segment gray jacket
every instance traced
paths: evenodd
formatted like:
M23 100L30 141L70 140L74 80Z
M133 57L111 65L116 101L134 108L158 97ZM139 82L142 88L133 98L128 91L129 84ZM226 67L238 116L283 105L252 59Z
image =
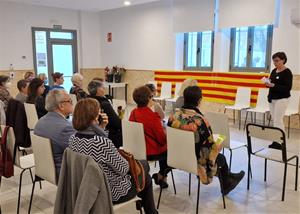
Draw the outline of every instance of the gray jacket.
M108 214L113 214L113 208L110 190L106 181L105 176L102 170L92 157L91 157L66 149L64 153L63 158L55 203L54 210L54 214L83 214L87 213Z
M64 150L68 147L69 143L69 139L71 135L75 134L76 130L72 126L71 122L66 119L61 115L55 112L48 112L46 115L39 119L39 120L36 125L34 130L34 134L43 137L51 139L53 155L56 169L57 177L59 174L60 168L61 166L62 158Z

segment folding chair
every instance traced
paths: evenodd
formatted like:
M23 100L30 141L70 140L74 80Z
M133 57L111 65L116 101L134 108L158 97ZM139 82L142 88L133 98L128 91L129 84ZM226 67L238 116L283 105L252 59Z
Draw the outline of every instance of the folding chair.
M248 150L249 159L248 160L248 171L247 188L249 191L250 185L249 173L251 165L251 156L255 156L260 157L265 159L264 176L264 180L266 183L267 175L267 160L271 160L277 162L283 163L284 165L283 185L282 194L282 201L284 201L286 184L287 166L291 160L296 159L296 164L295 169L296 167L295 184L295 191L297 191L298 175L299 159L298 155L296 155L286 150L286 139L284 131L276 127L271 127L253 124L248 124L246 127ZM267 148L260 148L255 151L252 149L254 144L257 142L257 139L268 141L268 144L274 141L280 143L282 146L282 150L274 149L266 147ZM257 138L255 139L252 138Z

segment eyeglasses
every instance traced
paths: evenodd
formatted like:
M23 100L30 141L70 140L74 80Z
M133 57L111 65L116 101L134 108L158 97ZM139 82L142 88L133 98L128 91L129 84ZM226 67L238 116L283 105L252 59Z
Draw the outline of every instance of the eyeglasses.
M73 104L73 103L72 99L69 100L61 101L61 103L68 103Z

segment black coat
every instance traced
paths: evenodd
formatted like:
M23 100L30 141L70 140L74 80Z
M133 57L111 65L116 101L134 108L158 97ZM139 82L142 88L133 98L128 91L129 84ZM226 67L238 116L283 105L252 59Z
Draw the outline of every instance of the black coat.
M26 148L31 146L30 131L28 127L27 126L27 119L24 104L14 99L10 99L8 103L8 105L6 113L6 125L12 127L13 127L16 140L15 142L16 146L20 146Z

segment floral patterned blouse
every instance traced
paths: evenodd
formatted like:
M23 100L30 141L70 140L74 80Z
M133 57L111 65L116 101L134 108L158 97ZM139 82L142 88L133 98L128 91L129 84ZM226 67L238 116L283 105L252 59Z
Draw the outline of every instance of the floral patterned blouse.
M183 108L175 110L175 113L170 116L168 124L171 127L189 131L193 131L195 134L195 153L197 158L198 172L200 179L203 184L208 184L212 182L213 177L217 172L217 166L215 162L221 148L221 144L216 144L213 138L212 130L208 122L204 117L202 113L196 108Z

